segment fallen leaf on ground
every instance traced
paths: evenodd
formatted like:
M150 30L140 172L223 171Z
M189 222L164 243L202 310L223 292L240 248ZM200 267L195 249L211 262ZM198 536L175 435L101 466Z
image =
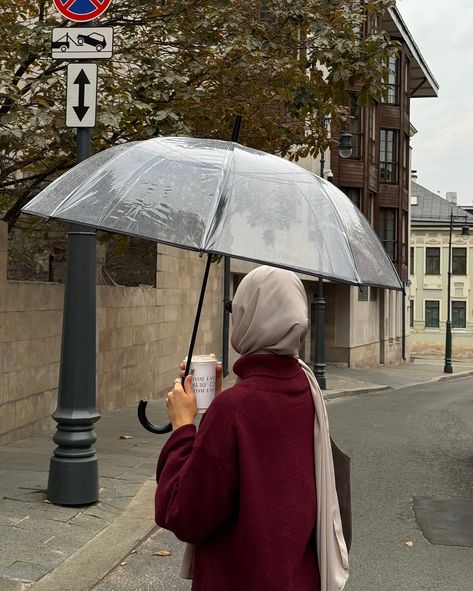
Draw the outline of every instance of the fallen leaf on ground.
M405 543L408 547L412 547L413 546L413 542L411 541L406 541Z
M124 561L119 564L122 566L123 566L127 564L127 563L128 562Z
M120 435L119 439L129 440L127 439L132 439L133 437L129 435Z
M172 552L169 550L159 550L154 552L153 551L153 555L166 557L172 555Z
M49 504L53 504L52 503L49 499L45 498L44 500L43 498L43 503Z
M131 551L131 554L133 554L137 552L137 550L135 549Z

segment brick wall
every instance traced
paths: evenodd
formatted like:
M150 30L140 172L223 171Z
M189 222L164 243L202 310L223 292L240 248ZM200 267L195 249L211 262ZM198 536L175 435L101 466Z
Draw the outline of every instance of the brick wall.
M97 286L97 407L102 411L133 404L141 398L156 399L166 393L176 374L179 362L187 353L206 257L199 258L199 254L159 245L157 261L157 288ZM37 283L6 280L7 242L7 226L0 221L0 444L41 432L52 430L55 424L50 415L56 406L62 323L63 285L51 283ZM221 353L222 264L212 266L195 353Z

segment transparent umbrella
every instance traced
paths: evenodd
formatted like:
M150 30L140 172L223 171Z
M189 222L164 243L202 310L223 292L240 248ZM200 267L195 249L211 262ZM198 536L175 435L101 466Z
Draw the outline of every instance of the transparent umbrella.
M74 167L52 183L23 208L23 212L85 225L103 230L136 236L201 252L220 254L290 269L308 274L357 285L368 285L397 289L403 289L394 267L371 226L354 204L332 184L281 158L231 142L186 138L158 138L145 141L128 143L98 153Z
M123 144L99 153L78 164L49 185L21 210L26 213L88 226L102 230L135 236L208 254L218 254L280 267L315 276L355 285L372 286L401 290L402 285L394 267L373 229L357 207L335 186L287 160L231 142L180 137L170 137ZM198 322L198 311L194 333Z

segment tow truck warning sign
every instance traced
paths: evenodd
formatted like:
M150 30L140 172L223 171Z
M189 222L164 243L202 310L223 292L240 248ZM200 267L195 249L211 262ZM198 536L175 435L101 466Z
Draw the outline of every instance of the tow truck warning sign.
M112 57L113 47L113 27L70 27L68 28L54 28L52 32L52 57L55 59L67 60L68 59L108 59Z

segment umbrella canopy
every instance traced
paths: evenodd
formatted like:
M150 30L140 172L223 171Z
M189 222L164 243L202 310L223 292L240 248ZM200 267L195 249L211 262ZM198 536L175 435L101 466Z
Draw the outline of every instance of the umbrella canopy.
M25 213L81 224L108 231L131 235L201 252L213 253L294 270L302 273L357 285L369 285L395 289L403 289L398 275L372 227L354 204L332 184L284 159L231 142L175 137L127 143L101 152L80 163L53 182L21 210Z

